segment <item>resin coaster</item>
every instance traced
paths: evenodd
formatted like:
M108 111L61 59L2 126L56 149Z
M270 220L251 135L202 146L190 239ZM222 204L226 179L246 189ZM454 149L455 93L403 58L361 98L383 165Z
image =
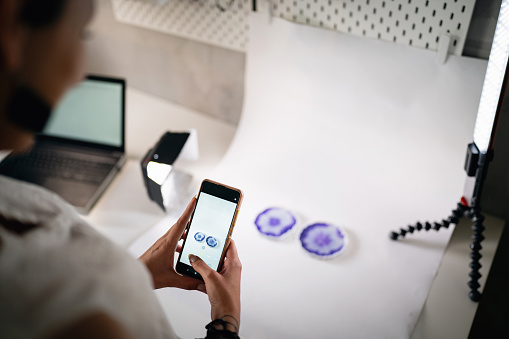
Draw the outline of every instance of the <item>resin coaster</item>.
M345 233L339 227L324 223L316 223L306 227L302 232L300 236L301 246L308 252L314 256L323 259L333 258L343 252L347 244L347 238Z
M292 229L296 225L297 221L296 217L292 213L287 210L280 208L274 207L276 208L269 208L259 214L255 220L255 224L259 232L263 234L271 237L278 238L284 235Z

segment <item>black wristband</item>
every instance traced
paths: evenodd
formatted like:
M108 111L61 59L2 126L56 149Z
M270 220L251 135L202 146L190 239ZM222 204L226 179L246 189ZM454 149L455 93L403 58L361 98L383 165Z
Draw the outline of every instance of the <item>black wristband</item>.
M205 339L240 339L237 333L227 330L227 325L232 325L235 329L239 329L236 325L230 322L226 321L222 319L217 319L206 325L207 335ZM219 329L215 326L220 325L223 329Z
M7 116L10 121L22 128L35 133L41 132L44 128L51 114L51 106L33 90L31 88L24 86L20 86L15 89L13 94L8 103L7 110Z

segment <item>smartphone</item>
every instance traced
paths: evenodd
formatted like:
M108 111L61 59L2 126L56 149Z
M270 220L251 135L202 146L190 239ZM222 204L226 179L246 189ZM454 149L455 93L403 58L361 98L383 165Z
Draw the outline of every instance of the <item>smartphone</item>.
M187 234L182 246L182 249L176 264L176 271L181 274L203 280L199 273L194 270L188 258L189 254L193 254L198 256L213 269L217 271L221 271L225 256L243 197L242 191L238 189L206 179L202 182L195 207L187 228Z

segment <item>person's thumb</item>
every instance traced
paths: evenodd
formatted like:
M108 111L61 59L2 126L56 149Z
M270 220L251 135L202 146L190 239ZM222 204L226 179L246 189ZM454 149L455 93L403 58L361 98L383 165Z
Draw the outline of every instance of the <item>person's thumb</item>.
M209 267L202 259L195 255L191 254L189 256L189 260L194 270L200 274L204 280L205 282L210 275L210 272L213 272L212 268Z

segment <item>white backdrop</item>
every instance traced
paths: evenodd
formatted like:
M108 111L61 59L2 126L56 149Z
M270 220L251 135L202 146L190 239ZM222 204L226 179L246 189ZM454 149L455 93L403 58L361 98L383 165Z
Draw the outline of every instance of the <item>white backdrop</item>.
M451 229L418 233L402 241L394 242L387 237L390 231L417 221L436 220L448 216L460 198L465 178L463 164L466 146L471 140L486 65L486 61L450 56L445 65L437 65L433 52L302 26L275 18L270 25L266 15L251 16L245 105L240 125L229 151L211 178L243 189L245 196L234 235L243 264L241 335L246 338L408 338L425 301L451 233ZM300 248L298 232L281 242L267 239L258 233L254 224L257 213L275 205L291 209L300 216L300 229L311 222L322 221L343 226L350 238L349 248L344 254L330 261L315 260ZM209 318L207 297L193 292L165 289L157 293L178 334L186 338L203 335L203 326ZM136 252L147 246L169 225L167 220L134 244Z

